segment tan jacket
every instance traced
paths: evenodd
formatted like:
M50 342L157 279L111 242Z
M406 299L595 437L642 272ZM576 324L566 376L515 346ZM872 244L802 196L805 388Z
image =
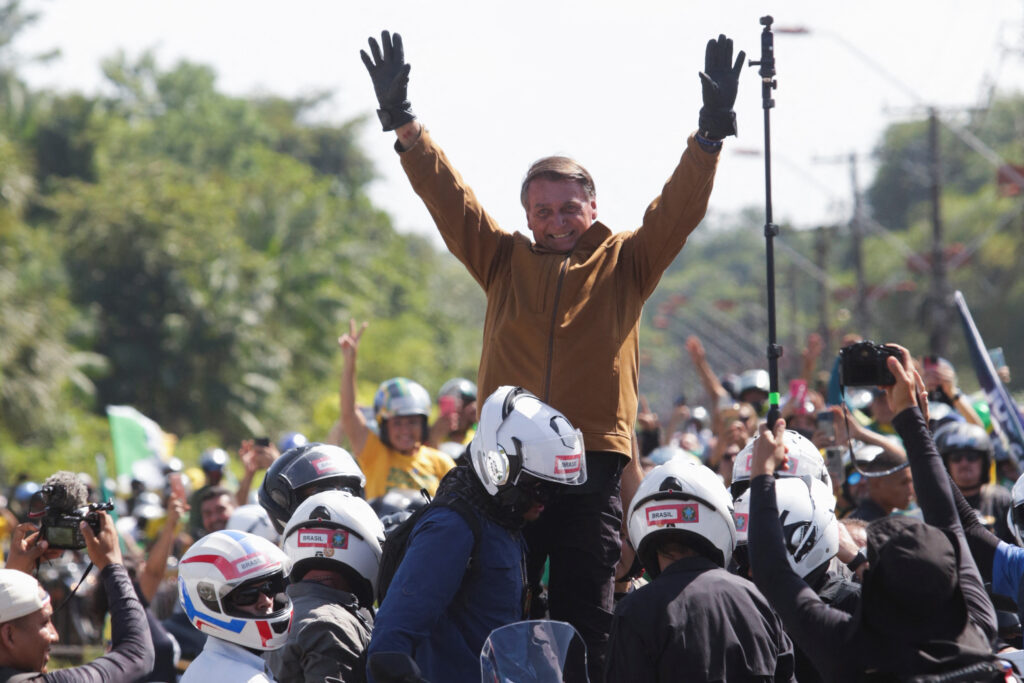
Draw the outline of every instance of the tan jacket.
M658 198L649 205L639 230L614 234L598 221L585 231L573 251L567 254L552 253L534 245L524 234L504 232L486 212L425 129L418 141L401 155L401 162L417 194L423 199L448 247L486 291L487 305L478 381L481 396L489 396L499 385L522 385L562 412L582 431L587 451L615 451L629 456L638 400L638 324L644 303L705 213L718 157L702 150L691 135L679 164Z

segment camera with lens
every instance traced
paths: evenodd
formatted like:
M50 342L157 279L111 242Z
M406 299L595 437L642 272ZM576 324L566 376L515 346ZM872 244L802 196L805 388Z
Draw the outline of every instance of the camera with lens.
M895 378L886 366L888 357L902 358L900 351L890 346L876 344L871 341L865 340L841 349L839 353L840 363L840 383L844 386L890 386L895 384Z
M98 503L88 504L87 491L75 475L71 473L57 472L31 497L29 517L40 525L39 539L47 541L50 548L78 550L87 546L79 525L83 520L90 525L95 534L100 532L100 511L113 510L113 503Z

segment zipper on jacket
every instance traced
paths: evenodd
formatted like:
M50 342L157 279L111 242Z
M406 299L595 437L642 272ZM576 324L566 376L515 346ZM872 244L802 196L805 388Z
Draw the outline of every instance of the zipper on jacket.
M550 386L552 370L554 335L554 331L557 320L560 295L570 256L571 255L567 253L561 264L557 282L549 331L546 371L543 400L546 404L550 399Z

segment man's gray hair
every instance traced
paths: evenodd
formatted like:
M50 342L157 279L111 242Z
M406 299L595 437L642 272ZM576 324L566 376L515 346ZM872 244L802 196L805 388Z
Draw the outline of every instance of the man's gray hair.
M528 188L531 182L537 179L542 179L554 181L571 181L580 184L589 199L594 200L596 196L596 189L592 176L583 166L573 159L562 156L549 156L533 162L522 183L521 190L521 202L524 208L529 210L527 196Z

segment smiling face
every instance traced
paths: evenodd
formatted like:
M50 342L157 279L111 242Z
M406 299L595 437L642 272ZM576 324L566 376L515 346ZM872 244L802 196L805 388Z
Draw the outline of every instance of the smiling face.
M424 418L420 415L406 415L389 418L385 423L389 442L393 448L401 453L410 453L418 447L422 442Z
M3 640L3 650L6 651L5 664L24 671L46 672L51 646L58 641L58 634L51 620L52 608L48 602L42 609L20 618L0 625L0 636Z
M219 496L209 498L201 503L200 510L203 528L208 533L225 529L228 521L235 507L234 502L229 494L224 494Z
M566 253L572 250L584 232L590 228L597 216L596 199L589 197L581 183L570 180L553 180L538 178L530 182L526 194L527 223L538 245L559 253Z

